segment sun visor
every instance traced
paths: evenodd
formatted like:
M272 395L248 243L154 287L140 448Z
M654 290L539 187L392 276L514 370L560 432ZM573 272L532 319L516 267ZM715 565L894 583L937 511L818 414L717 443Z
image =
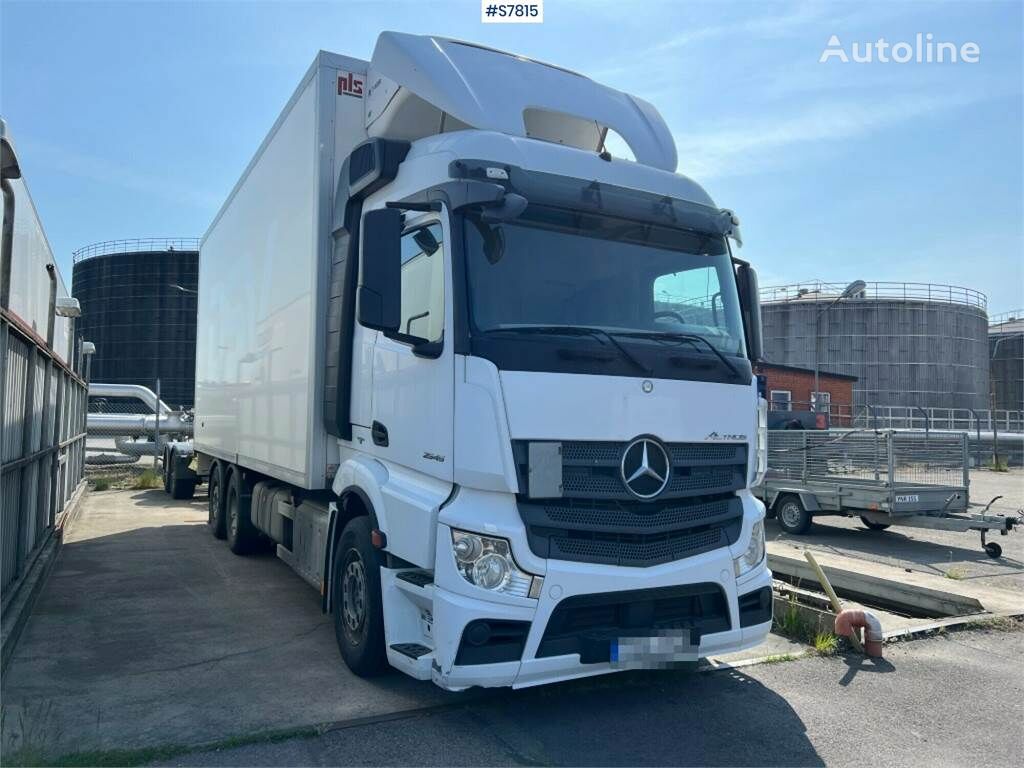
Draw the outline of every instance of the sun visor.
M410 140L448 131L472 128L541 139L594 151L600 149L608 128L617 133L631 150L638 163L673 172L677 165L676 147L667 125L653 106L639 98L602 85L574 72L484 47L442 38L385 32L379 36L368 72L365 105L368 136Z

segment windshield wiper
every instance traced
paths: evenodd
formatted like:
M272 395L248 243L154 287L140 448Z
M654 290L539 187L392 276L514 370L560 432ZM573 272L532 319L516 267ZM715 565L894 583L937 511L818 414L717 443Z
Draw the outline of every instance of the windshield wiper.
M615 338L613 334L603 329L595 327L568 325L530 325L526 326L514 326L491 329L484 333L491 333L504 332L528 334L549 335L584 336L591 336L597 339L600 343L604 344L603 339L607 339L621 354L627 360L646 375L652 375L651 369L630 352Z
M733 362L725 355L709 340L705 337L697 334L688 334L673 332L645 332L623 331L615 333L622 336L658 340L674 340L688 342L695 345L704 345L730 370L737 379L742 379L743 375Z

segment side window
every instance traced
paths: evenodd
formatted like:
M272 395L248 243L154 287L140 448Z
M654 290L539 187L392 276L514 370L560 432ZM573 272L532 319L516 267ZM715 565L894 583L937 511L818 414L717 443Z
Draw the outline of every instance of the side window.
M721 298L721 293L717 271L713 268L703 267L658 276L653 283L654 310L658 315L688 324L720 328L726 326Z
M770 394L771 410L776 411L787 411L791 410L791 391L781 390L772 390Z
M402 238L401 294L401 319L400 332L434 341L441 340L444 324L444 280L442 230L439 223L432 223L407 232Z

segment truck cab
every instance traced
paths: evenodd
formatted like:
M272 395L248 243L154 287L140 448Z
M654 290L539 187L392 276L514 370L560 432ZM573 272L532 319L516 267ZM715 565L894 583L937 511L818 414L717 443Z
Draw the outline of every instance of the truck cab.
M250 500L221 509L223 525L275 540L279 554L321 590L344 659L355 672L370 675L390 666L453 691L475 685L520 687L632 668L666 665L758 645L771 628L771 576L764 557L763 505L750 493L764 472L766 409L751 369L761 350L756 274L732 252L740 240L738 218L676 169L676 152L668 128L652 105L563 69L453 40L383 33L360 86L365 137L346 154L332 186L322 272L323 356L318 368L329 494L272 478L265 462L246 468ZM613 157L607 147L613 132L633 159ZM220 459L199 460L202 473Z

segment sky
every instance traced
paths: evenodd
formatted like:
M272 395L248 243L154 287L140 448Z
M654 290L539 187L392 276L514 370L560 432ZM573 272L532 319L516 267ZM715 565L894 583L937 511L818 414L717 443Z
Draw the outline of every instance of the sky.
M816 279L845 284L853 280L946 283L978 289L988 296L990 315L1024 307L1024 2L739 2L545 0L543 25L481 24L479 0L379 0L363 2L63 2L0 0L0 110L14 138L23 172L62 271L70 283L72 250L91 242L132 237L201 236L320 48L368 60L380 30L435 34L477 42L569 68L655 104L672 130L679 150L679 170L704 185L718 205L734 209L741 218L745 245L739 255L757 265L763 286ZM834 34L850 60L854 43L915 41L918 32L938 42L975 43L980 51L977 63L856 62L821 56Z

